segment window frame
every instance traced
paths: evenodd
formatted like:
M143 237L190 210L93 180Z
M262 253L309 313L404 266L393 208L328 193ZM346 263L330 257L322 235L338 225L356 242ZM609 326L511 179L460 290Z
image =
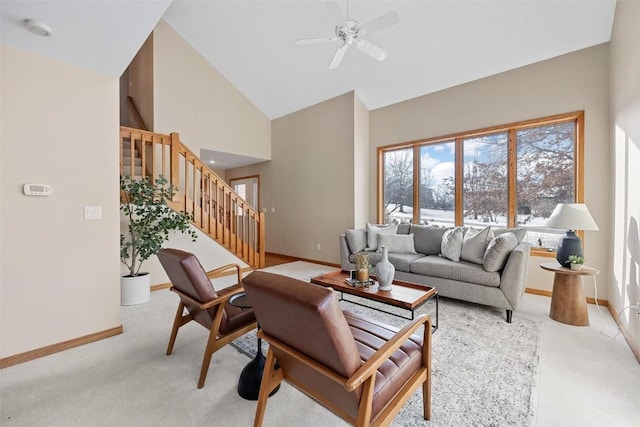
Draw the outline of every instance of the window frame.
M378 223L384 220L384 154L389 151L413 148L413 199L414 207L419 205L419 185L414 184L419 181L420 146L453 141L455 145L455 225L463 225L463 140L467 138L481 136L494 133L503 132L508 133L507 186L508 200L507 227L516 227L517 209L516 203L517 175L516 167L517 159L516 135L519 130L535 127L571 122L575 123L574 166L574 203L584 203L584 110L560 114L457 133L377 147L377 219ZM547 257L555 257L556 252L543 248L531 247L531 255ZM420 209L413 209L413 223L420 223ZM583 231L578 231L578 235L584 240Z

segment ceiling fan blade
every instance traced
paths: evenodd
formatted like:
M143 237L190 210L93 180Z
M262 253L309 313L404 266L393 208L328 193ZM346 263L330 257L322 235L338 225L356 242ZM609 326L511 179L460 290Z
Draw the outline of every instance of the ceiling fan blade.
M377 46L367 41L362 39L355 40L355 45L358 49L374 58L379 61L383 61L388 55L388 52Z
M333 69L337 68L340 64L349 46L346 42L337 49L329 65L329 69Z
M346 21L346 19L337 3L327 1L326 3L325 1L325 6L327 11L331 17L335 22L339 22L341 23Z
M399 14L395 11L391 11L359 26L361 30L363 30L368 34L378 31L391 26L399 24Z
M334 36L330 37L324 37L314 38L300 39L296 40L296 44L299 45L313 44L326 42L339 40L338 39L338 37Z

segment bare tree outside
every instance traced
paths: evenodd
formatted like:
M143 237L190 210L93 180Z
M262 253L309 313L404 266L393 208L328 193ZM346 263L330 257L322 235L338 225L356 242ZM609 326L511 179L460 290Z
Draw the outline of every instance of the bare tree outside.
M384 152L384 209L386 222L394 216L394 213L404 214L408 213L405 208L410 206L412 215L413 207L413 148Z

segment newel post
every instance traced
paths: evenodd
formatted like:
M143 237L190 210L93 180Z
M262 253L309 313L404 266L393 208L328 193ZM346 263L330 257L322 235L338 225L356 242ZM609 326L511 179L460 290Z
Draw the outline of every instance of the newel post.
M180 188L179 183L180 185L179 170L180 172L179 164L180 142L179 133L173 132L169 134L171 139L170 148L170 176L169 180L170 184L174 189L179 190ZM177 197L179 191L175 193Z
M266 223L265 225L266 216L265 212L261 211L259 213L258 243L259 259L259 268L264 268L266 263L265 254L265 239Z

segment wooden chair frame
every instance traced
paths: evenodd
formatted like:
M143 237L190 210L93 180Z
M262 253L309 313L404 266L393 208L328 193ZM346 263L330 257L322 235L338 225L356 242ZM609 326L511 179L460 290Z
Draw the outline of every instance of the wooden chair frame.
M192 321L194 317L192 313L184 314L185 305L184 300L194 305L199 310L215 309L215 315L210 329L198 382L198 389L201 389L204 385L213 353L234 340L257 327L257 321L250 323L243 327L225 335L220 335L219 331L225 304L231 296L243 292L241 269L238 264L229 264L210 271L206 273L209 280L220 276L225 272L233 268L237 268L237 274L239 287L205 303L201 303L172 286L170 290L179 295L180 301L175 317L171 334L168 345L166 354L171 355L179 328Z
M274 338L259 330L258 335L270 344L266 360L258 401L254 423L254 427L261 427L269 394L284 380L290 383L332 411L346 421L355 426L388 426L406 402L421 384L423 388L423 409L424 419L429 420L431 416L431 318L425 315L421 315L405 326L390 340L385 344L349 378L340 375ZM418 328L424 324L424 332L422 366L407 382L382 410L372 420L372 405L376 371L396 350L400 348ZM361 384L363 388L360 401L357 420L333 405L315 392L312 385L303 384L287 376L281 368L275 368L275 359L272 348L276 348L336 382L343 385L346 391L355 391Z

